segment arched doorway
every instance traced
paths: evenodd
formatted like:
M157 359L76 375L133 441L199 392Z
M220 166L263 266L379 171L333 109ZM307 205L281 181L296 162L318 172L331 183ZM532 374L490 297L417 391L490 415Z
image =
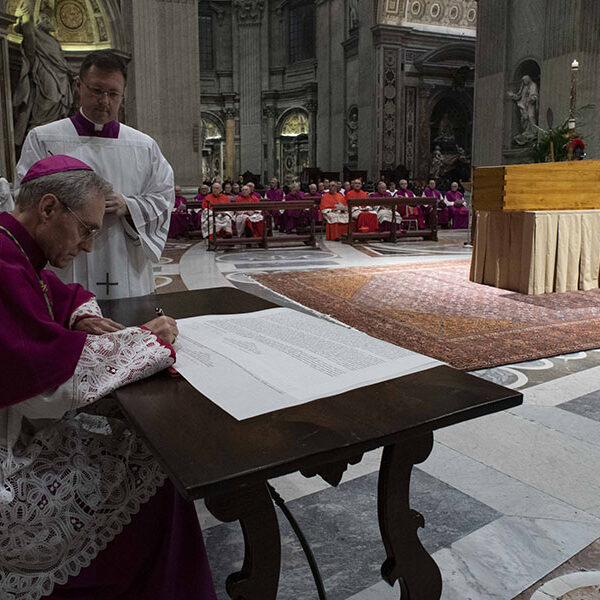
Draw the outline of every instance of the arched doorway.
M467 99L448 92L437 99L430 113L430 154L431 158L429 176L435 178L438 182L438 187L443 190L448 189L452 181L465 180L470 179L470 152L472 141L472 108Z
M303 109L291 109L280 118L277 130L277 154L279 158L279 178L282 183L288 185L295 180L300 178L303 169L309 167L309 126L308 115Z
M209 113L202 113L202 123L204 136L204 141L202 149L202 181L211 180L215 178L223 182L224 166L224 129L223 125L217 117Z

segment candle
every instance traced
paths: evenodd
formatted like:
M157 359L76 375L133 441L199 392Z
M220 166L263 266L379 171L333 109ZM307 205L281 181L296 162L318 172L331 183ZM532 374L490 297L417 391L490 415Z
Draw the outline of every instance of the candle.
M572 61L571 68L574 70L578 69L579 65L579 62L575 59Z

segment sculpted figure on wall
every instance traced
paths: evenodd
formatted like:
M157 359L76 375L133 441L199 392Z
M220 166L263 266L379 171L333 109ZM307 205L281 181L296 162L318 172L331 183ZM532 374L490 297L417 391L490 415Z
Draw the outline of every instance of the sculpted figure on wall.
M437 179L440 177L444 163L444 159L439 145L436 145L431 158L431 164L430 173L432 178Z
M358 106L354 106L349 109L347 120L347 160L349 164L356 164L358 160Z
M15 89L13 100L15 127L15 144L21 146L28 131L33 127L60 119L68 115L73 101L72 74L64 58L60 44L50 33L55 30L54 21L54 0L43 0L40 7L37 23L34 23L34 10L35 0L22 0L14 13L17 18L15 31L22 34L23 38L21 47L22 63L18 84Z
M349 30L352 31L358 27L358 0L349 0L348 4L349 14Z
M444 152L450 151L454 151L456 147L456 140L454 130L455 126L449 115L450 114L446 111L440 120L438 127L438 133L434 140L434 143L439 145Z
M532 141L537 138L537 130L538 92L538 86L529 75L524 75L521 79L521 85L519 91L515 93L510 91L508 93L508 97L512 99L516 104L520 113L520 132L514 138L514 142L519 145L524 145Z

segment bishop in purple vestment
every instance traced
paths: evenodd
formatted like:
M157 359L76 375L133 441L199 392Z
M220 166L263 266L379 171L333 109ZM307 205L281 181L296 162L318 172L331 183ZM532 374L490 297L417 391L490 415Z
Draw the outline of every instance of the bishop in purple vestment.
M151 375L173 364L177 323L169 317L158 317L140 327L127 327L103 317L94 296L78 284L64 284L44 265L63 268L81 251L89 252L103 223L106 202L113 188L80 160L56 154L34 163L23 177L14 212L0 214L0 391L0 472L2 476L0 510L0 597L16 600L121 599L170 600L174 598L216 599L194 505L179 495L145 446L121 419L80 410L125 384Z
M168 236L169 238L173 238L185 235L188 231L194 227L194 220L192 215L187 212L187 199L182 195L180 186L176 185L175 188L175 198L174 209L171 214Z
M309 223L304 211L296 209L285 209L282 215L281 222L281 228L284 233L292 233L299 228L301 229ZM285 197L285 201L301 200L304 196L304 194L300 189L300 184L296 182L290 186L290 192Z
M437 224L443 228L447 228L449 220L449 210L443 200L441 192L436 189L436 180L432 178L428 181L428 184L423 193L423 197L433 198L436 200L437 216Z
M453 228L468 228L468 209L465 207L467 215L467 226L464 225L464 209L461 213L460 207L464 201L462 193L459 191L457 182L452 182L450 190L445 193L445 203L448 208L451 222ZM454 217L456 211L458 218L461 227L457 227L454 222Z
M270 188L266 192L266 196L267 200L275 202L275 201L280 202L284 200L284 192L279 187L279 183L277 179L273 178L270 182ZM274 228L281 229L281 225L282 219L280 210L275 209L268 212L273 220Z

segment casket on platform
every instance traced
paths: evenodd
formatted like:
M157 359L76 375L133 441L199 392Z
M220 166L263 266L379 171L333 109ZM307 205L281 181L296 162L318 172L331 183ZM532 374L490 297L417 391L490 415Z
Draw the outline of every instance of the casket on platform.
M590 289L599 287L600 263L600 161L574 161L475 168L473 178L473 210L477 212L475 237L470 277L472 281L527 294L535 294Z

